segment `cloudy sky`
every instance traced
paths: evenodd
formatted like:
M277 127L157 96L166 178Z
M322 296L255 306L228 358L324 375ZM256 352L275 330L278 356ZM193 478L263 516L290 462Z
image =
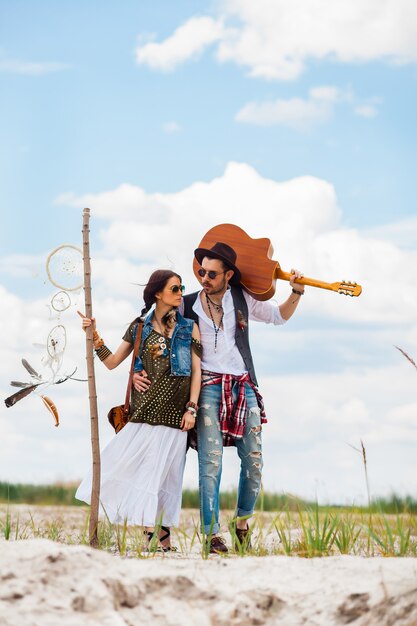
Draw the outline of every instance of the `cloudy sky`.
M366 492L359 446L362 439L366 447L371 490L374 495L417 493L417 371L393 346L398 345L417 361L417 296L415 274L417 265L416 158L417 5L411 0L221 0L210 2L185 0L60 2L20 0L0 5L0 203L2 220L0 257L1 333L0 387L3 399L13 392L10 380L30 380L20 361L23 356L46 375L45 346L48 334L57 324L66 327L67 342L61 374L76 369L81 378L85 373L84 340L75 310L83 307L83 292L71 292L71 306L59 316L49 306L58 289L48 281L45 265L49 253L62 243L81 244L82 208L90 206L94 309L100 332L114 349L141 305L141 287L154 267L173 267L182 274L188 291L198 287L191 271L192 252L206 231L217 223L235 222L254 237L270 237L281 268L299 267L307 275L327 281L354 280L363 285L361 298L348 298L323 290L308 288L295 317L283 328L252 324L253 351L269 418L264 434L265 489L343 503L364 501ZM85 383L71 381L45 390L58 407L62 424L58 428L35 393L11 408L1 408L0 480L40 482L81 479L90 462L88 395ZM109 407L122 401L128 363L111 373L96 363L102 445L113 436L105 418ZM223 488L237 485L238 466L234 450L225 451ZM197 487L197 456L190 451L185 476L186 486ZM276 300L282 302L289 293L288 283L278 282Z

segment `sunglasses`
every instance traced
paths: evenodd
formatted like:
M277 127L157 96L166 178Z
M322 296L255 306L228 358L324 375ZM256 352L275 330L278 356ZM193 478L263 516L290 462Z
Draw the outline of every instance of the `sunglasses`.
M177 294L179 292L183 293L185 290L185 286L183 285L174 285L169 288L172 292L173 294Z
M218 275L223 274L228 270L226 270L222 272L217 272L213 270L208 271L203 268L200 268L198 271L199 276L203 278L204 278L206 274L207 274L210 279L213 280L214 280Z

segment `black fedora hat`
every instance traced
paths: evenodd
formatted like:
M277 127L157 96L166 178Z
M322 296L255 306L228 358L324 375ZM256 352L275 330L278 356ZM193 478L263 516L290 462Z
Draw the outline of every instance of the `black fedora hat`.
M222 242L216 242L210 249L202 248L197 248L194 252L195 257L201 266L203 258L207 257L221 260L228 268L234 271L234 274L230 281L233 284L238 284L241 279L241 273L235 264L237 255L233 248L227 244Z

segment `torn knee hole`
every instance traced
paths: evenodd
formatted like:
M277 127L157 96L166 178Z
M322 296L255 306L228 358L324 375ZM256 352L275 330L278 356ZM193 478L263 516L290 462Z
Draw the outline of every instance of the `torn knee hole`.
M254 434L258 433L262 431L262 426L260 425L255 427L254 427L250 429L250 434Z
M262 456L262 452L258 451L253 451L249 453L249 457L250 456L253 458L261 458Z

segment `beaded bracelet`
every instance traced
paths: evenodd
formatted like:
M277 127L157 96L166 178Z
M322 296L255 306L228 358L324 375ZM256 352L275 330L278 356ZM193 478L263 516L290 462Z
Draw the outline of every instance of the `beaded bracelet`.
M191 401L189 401L190 402L187 402L186 406L187 410L189 408L195 409L193 410L198 411L199 408L197 404Z

